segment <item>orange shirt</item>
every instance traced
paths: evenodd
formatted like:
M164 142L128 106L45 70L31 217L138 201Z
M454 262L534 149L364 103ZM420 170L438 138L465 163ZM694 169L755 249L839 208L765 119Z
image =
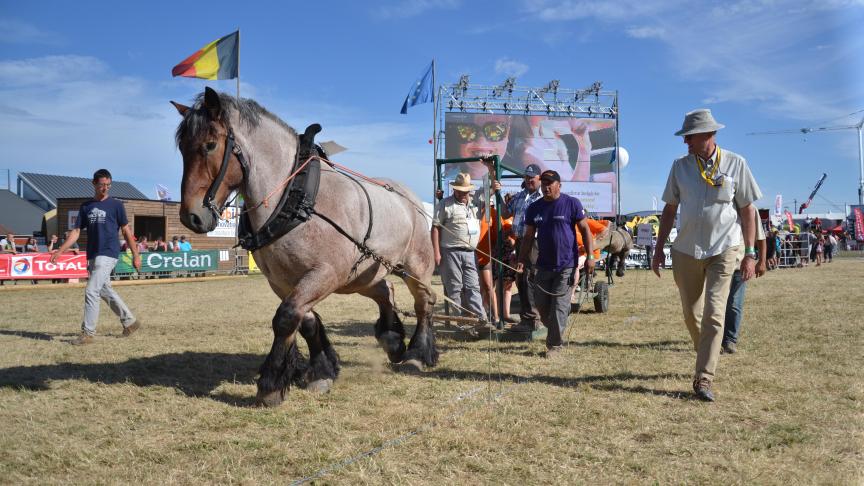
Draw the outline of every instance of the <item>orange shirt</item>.
M606 220L595 220L590 218L586 218L591 233L594 238L609 227L610 222ZM580 249L580 255L584 255L584 245L582 241L582 236L580 231L576 231L577 242ZM596 261L600 258L601 249L596 247L595 246L593 253Z
M493 230L489 232L489 225L485 216L480 223L480 238L477 248L486 253L494 253L497 241L497 231L493 224ZM502 230L505 235L509 235L512 231L512 227L513 217L501 220ZM490 262L490 258L479 251L476 252L478 265L483 266ZM491 221L494 221L497 216L496 208L491 208ZM511 243L514 243L513 239L508 237ZM492 251L488 251L491 247ZM491 242L490 240L491 233Z

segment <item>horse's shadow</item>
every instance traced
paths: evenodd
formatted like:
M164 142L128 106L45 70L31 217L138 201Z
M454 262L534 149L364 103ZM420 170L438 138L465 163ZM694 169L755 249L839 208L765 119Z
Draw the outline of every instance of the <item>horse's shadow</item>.
M242 384L252 384L264 356L260 354L250 354L183 352L131 359L118 363L60 363L49 365L22 366L0 369L0 387L33 390L48 390L52 381L60 380L83 379L96 383L112 384L131 383L141 387L158 386L174 388L191 397L205 397L233 405L248 406L254 404L254 397L232 395L224 392L211 393L224 382L234 382Z

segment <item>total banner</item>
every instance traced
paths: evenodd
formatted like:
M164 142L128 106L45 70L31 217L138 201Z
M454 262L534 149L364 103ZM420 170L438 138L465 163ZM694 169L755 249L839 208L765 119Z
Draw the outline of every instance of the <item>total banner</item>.
M149 252L141 253L142 264L140 273L180 271L197 271L214 270L218 268L219 256L219 250L194 250L183 252ZM115 268L115 273L136 273L132 263L132 255L128 253L122 253Z
M87 278L87 261L86 254L82 252L78 254L71 253L60 255L56 263L50 263L51 253L5 254L0 254L0 280L29 279L68 279Z

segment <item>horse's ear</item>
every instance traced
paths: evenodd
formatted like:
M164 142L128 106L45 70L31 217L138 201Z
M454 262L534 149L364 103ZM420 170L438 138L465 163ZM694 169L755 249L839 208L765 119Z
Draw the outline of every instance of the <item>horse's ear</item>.
M218 93L210 87L206 87L205 90L204 104L210 115L213 120L218 120L222 112L221 103Z
M185 116L187 112L188 112L190 108L189 107L173 101L169 101L176 109L181 116Z

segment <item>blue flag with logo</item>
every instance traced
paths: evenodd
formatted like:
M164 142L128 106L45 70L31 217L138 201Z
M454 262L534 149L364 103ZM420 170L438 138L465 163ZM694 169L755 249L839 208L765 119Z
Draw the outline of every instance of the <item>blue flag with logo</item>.
M404 102L400 112L402 114L407 114L408 107L429 102L434 100L433 71L434 62L429 65L425 72L412 86Z

